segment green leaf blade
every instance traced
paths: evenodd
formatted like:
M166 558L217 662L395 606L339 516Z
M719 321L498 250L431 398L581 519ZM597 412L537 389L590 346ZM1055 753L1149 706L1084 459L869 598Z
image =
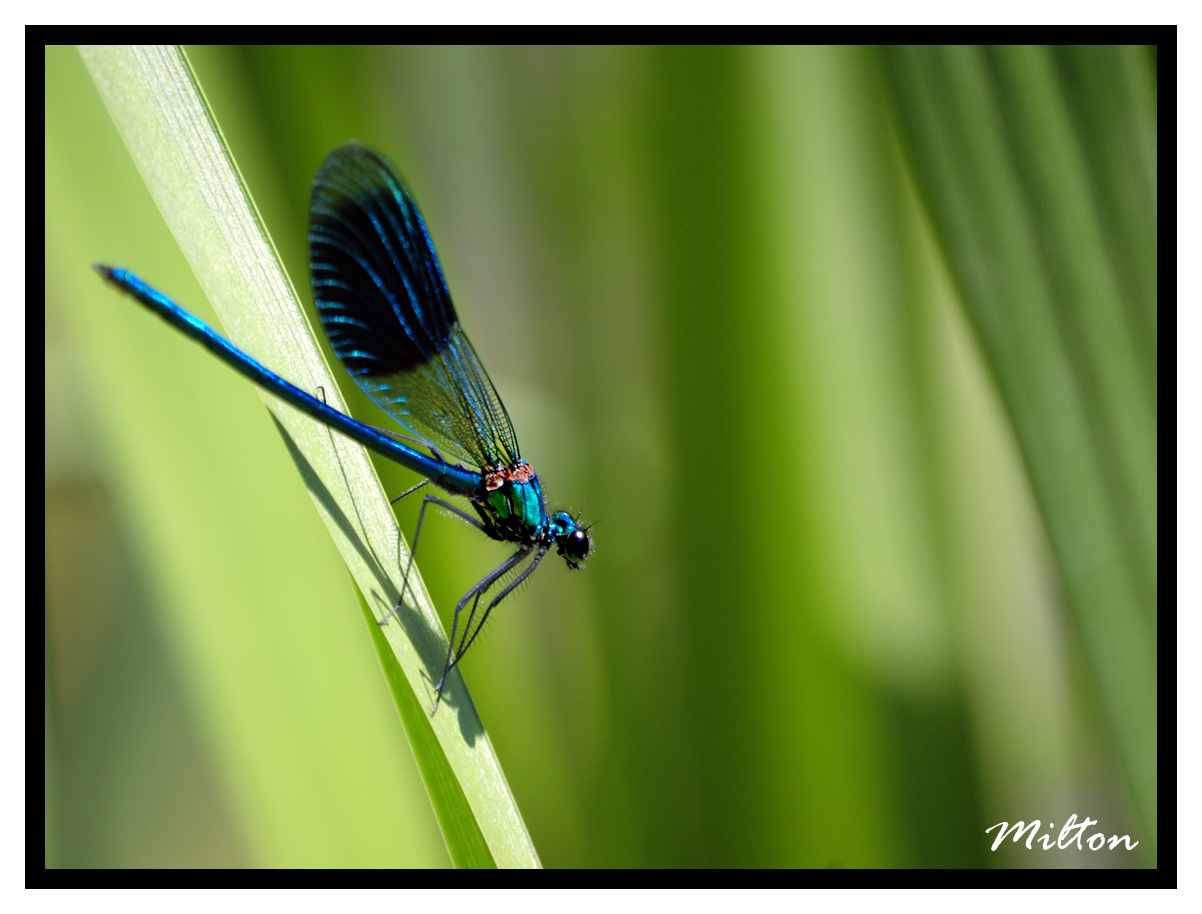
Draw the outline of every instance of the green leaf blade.
M151 193L233 342L305 390L323 390L331 406L347 411L294 291L182 51L176 48L80 47L80 53ZM448 807L455 793L442 782L426 784L454 862L488 866L488 857L501 866L539 866L538 858L497 759L461 677L456 672L450 680L443 712L426 719L427 732L410 728L417 719L401 699L396 672L403 672L416 710L433 703L432 670L446 653L446 637L419 577L411 578L409 592L416 597L406 625L376 625L400 597L401 568L408 555L387 498L364 450L265 393L260 392L330 534L375 614L368 624L375 644L382 632L397 668L384 667L423 777L452 773L466 806ZM466 814L476 826L475 832L462 821Z
M496 868L496 864L459 783L440 749L428 719L410 687L386 637L352 576L351 581L358 599L383 671L413 748L416 759L454 864L456 868Z

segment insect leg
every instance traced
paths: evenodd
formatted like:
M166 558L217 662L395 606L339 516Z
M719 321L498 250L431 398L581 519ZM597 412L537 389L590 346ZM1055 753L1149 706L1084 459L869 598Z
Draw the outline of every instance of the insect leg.
M533 572L547 552L549 547L544 546L538 552L532 561L515 580L505 587L499 595L492 599L482 616L474 632L468 637L471 621L470 617L463 636L466 642L456 654L451 667L457 665L482 629L493 608L497 605L529 576ZM477 594L478 599L482 594Z
M449 640L447 660L441 677L436 686L437 697L431 713L435 712L441 699L441 695L447 675L463 655L462 650L456 657L455 642L460 614L469 599L476 598L464 632L469 630L480 596L505 574L529 555L534 546L525 546L511 556L477 583L460 599L455 608L451 635Z
M390 504L395 504L399 501L418 489L428 484L431 481L427 478L412 486L390 501Z
M480 521L470 516L453 505L434 495L426 495L423 499L417 523L412 547L403 579L402 589L397 603L378 624L383 625L401 608L407 591L408 579L418 545L427 506L432 503L450 511L457 516L483 532L484 528ZM402 494L402 497L420 486L425 484L426 480Z

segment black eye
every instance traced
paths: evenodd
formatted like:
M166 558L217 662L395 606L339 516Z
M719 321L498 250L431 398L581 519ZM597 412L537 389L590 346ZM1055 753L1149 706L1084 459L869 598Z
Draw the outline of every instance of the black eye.
M590 543L587 535L582 529L576 529L566 538L563 548L565 556L570 562L580 562L588 555Z

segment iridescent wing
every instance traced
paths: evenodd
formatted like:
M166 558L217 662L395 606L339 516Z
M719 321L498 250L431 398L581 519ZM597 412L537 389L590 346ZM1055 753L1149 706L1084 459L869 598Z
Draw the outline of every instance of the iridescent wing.
M521 455L507 412L459 323L434 248L415 200L397 169L383 156L361 143L338 146L325 160L314 181L310 210L310 263L313 291L322 325L339 359L370 398L409 432L449 458L483 469L515 463Z

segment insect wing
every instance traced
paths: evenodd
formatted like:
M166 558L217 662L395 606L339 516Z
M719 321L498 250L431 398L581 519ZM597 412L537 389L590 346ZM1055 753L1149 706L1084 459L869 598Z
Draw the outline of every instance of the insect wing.
M459 324L442 271L418 207L398 170L385 158L365 145L349 142L332 151L314 179L310 211L310 262L313 290L322 325L338 358L369 397L411 434L438 449L444 456L483 468L514 463L520 455L511 422L487 374Z

